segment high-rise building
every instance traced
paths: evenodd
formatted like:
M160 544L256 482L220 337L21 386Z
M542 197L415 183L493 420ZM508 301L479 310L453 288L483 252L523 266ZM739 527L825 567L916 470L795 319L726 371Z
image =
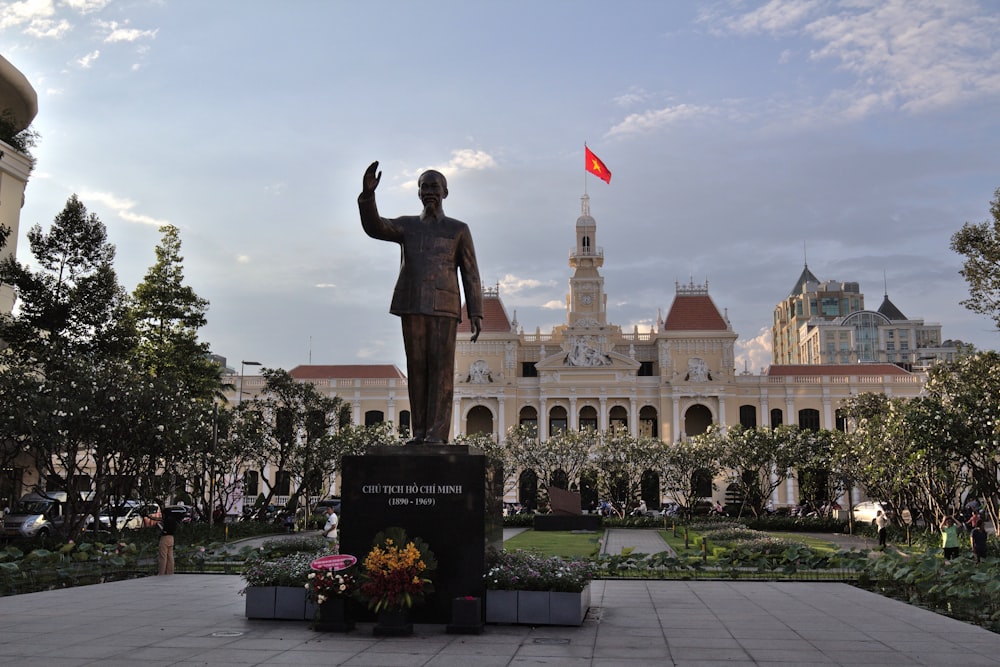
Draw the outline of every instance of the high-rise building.
M960 343L942 340L940 324L907 318L886 294L877 311L864 310L864 297L857 282L819 281L806 265L788 296L775 306L772 324L772 359L774 364L847 364L886 363L897 364L907 369L924 369L937 361L954 359L959 350Z

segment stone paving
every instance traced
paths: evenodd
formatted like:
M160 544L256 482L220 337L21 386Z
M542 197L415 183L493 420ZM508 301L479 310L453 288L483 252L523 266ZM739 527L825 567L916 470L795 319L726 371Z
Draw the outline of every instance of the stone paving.
M173 575L0 598L0 664L30 667L94 666L293 665L417 665L421 666L566 665L618 666L673 665L688 667L719 665L797 666L802 665L996 665L1000 650L1000 635L844 584L811 582L599 581L592 584L592 609L581 627L488 625L482 635L448 635L440 625L416 625L414 636L406 638L373 637L371 624L361 624L348 634L316 633L305 621L246 620L239 577L222 575ZM640 550L650 531L626 531L605 541L608 549L623 543Z

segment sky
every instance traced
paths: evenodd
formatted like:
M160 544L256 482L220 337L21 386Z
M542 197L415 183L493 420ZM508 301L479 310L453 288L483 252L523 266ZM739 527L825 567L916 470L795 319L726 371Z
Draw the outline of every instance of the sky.
M990 320L961 306L969 291L949 239L964 223L988 221L990 200L1000 184L1000 4L985 0L798 0L689 2L580 0L271 1L253 0L0 0L0 53L25 75L38 93L36 164L21 215L17 258L31 262L25 233L33 223L48 227L73 193L107 225L121 285L131 292L154 262L163 224L179 227L186 283L210 303L202 338L236 370L244 360L289 369L301 364L391 363L406 368L398 319L387 312L400 261L396 245L368 238L361 229L356 202L366 166L380 160L379 210L388 217L420 212L414 181L422 169L437 168L449 177L445 213L470 224L484 285L497 286L508 312L528 333L565 323L570 251L585 192L597 224L596 245L603 249L609 322L645 332L669 311L677 284L704 283L738 335L736 369L757 372L770 362L770 327L774 306L789 294L805 263L820 280L859 281L868 309L877 309L885 293L907 317L941 324L943 337L995 350L999 337ZM585 142L613 173L610 185L583 171Z

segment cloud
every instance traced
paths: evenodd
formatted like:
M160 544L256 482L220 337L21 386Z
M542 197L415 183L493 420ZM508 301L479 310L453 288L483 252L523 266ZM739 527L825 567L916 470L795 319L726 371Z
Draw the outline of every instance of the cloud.
M608 132L608 136L633 134L651 131L688 119L705 115L713 115L717 112L710 108L684 104L680 104L672 107L668 107L629 115L620 123L612 127Z
M832 92L826 104L850 120L887 110L898 110L916 113L931 111L1000 94L1000 43L994 37L1000 30L1000 17L974 2L941 3L935 0L889 0L877 2L802 2L795 0L773 0L749 12L730 16L706 15L699 20L710 21L723 34L767 34L810 38L816 45L807 55L812 62L835 61L839 69L854 76L854 85ZM792 53L785 49L780 56L781 63L788 62Z
M552 300L543 304L541 308L555 310L564 310L566 307L566 302L559 300Z
M72 29L71 25L65 20L61 20L57 22L45 19L34 20L25 30L25 33L31 36L46 39L59 39Z
M544 283L538 280L519 278L511 274L506 274L499 282L502 294L511 296L516 295L535 288L552 286L553 283Z
M159 220L147 215L138 214L132 210L135 205L133 201L121 198L112 193L100 192L81 192L80 199L85 202L95 201L110 209L122 219L128 222L160 227L171 223L167 221Z
M159 29L147 30L142 30L126 27L128 22L121 24L113 22L98 22L99 26L109 32L103 40L105 43L128 42L134 42L144 39L155 39Z
M633 106L642 102L649 98L648 93L640 88L632 87L628 91L613 98L614 104L624 107Z
M332 283L318 283L314 286L317 288L323 288L321 289L330 288L336 288L336 284Z
M737 340L735 344L735 366L738 372L746 371L755 374L771 364L772 358L771 335L770 328L762 327L754 338Z
M236 261L241 264L250 264L251 260L250 256L245 254L236 256Z
M83 15L99 11L109 5L112 0L61 0L61 5L68 7Z
M92 65L100 56L100 50L95 50L81 57L75 61L79 66L85 69L89 69Z
M0 6L0 29L20 26L27 23L29 27L35 22L47 20L55 15L55 8L52 0L25 0L21 2L13 2Z
M736 34L777 33L788 32L817 12L821 7L822 3L816 0L812 0L805 2L801 0L772 0L766 4L748 13L723 19L723 24L728 31Z
M406 173L413 176L413 180L406 181L399 187L404 190L416 190L417 184L417 179L421 173L430 169L438 171L448 178L464 171L478 171L492 168L496 166L494 158L484 151L472 149L457 149L452 152L451 159L445 164L423 167Z

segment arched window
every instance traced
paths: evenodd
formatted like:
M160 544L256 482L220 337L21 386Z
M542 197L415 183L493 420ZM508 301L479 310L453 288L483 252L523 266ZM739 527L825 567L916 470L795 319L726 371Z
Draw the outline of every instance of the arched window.
M243 488L244 504L250 504L253 502L250 497L256 497L259 492L259 473L254 470L248 470L244 472L243 483Z
M770 423L771 427L777 427L783 425L783 414L781 409L772 409L770 412Z
M820 429L820 420L819 411L814 409L803 409L799 411L798 420L799 418L798 424L801 429L817 431Z
M711 411L705 405L697 404L690 407L685 413L685 433L689 438L707 432L712 422Z
M525 508L531 510L537 509L537 475L534 471L529 469L522 472L519 477L518 492L518 502Z
M590 430L597 431L599 427L598 420L598 415L596 409L592 406L585 406L580 410L579 417L579 429L581 432L588 429Z
M740 424L747 428L755 428L757 425L757 410L755 406L746 404L748 405L741 405L739 411Z
M365 426L372 426L385 422L384 415L382 411L375 410L365 411L364 418L364 422Z
M530 430L537 435L538 425L538 418L536 408L529 406L525 406L520 410L519 417L519 425Z
M619 432L628 432L628 414L626 409L622 406L613 406L609 413L609 429L612 433Z
M568 430L568 422L566 409L561 406L554 406L549 413L549 435L553 436L561 432Z
M409 437L411 430L411 415L410 411L404 410L399 413L398 431L404 438Z
M652 406L645 406L640 409L639 416L639 437L647 437L658 438L659 434L658 421L656 408Z
M486 406L475 406L469 412L467 416L466 427L466 434L470 435L477 434L481 434L492 435L494 431L493 414Z

